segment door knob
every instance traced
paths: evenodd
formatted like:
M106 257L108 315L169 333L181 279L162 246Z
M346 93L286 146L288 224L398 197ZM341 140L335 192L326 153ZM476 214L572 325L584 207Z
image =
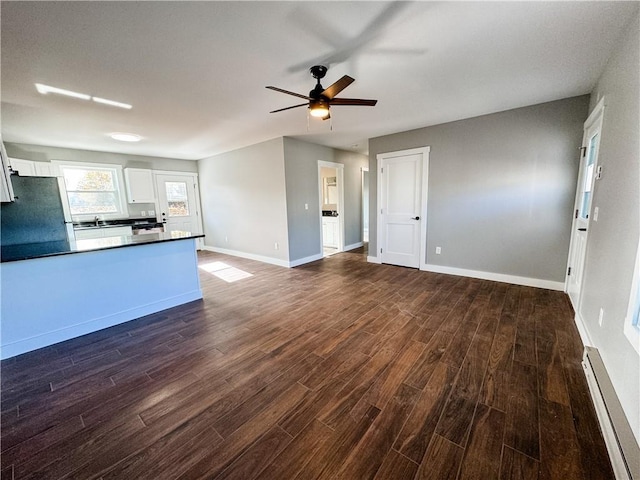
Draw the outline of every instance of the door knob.
M414 217L411 218L414 220L420 220L420 217L418 216Z

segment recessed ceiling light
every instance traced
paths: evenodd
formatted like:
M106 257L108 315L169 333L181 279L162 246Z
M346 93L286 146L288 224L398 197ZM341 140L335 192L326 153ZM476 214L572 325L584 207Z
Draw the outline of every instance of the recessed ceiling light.
M132 105L120 102L110 100L97 97L92 97L92 101L103 104L117 107L127 109L131 109Z
M67 96L85 100L90 100L92 96L84 94L51 86L36 83L35 85L38 92L42 94L54 93Z
M136 142L141 141L142 137L138 135L129 133L124 133L116 132L110 134L110 137L115 140L126 142Z

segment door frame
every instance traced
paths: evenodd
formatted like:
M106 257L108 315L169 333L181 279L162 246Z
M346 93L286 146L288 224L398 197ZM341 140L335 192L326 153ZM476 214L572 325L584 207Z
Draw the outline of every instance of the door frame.
M382 177L381 172L385 161L392 158L409 155L422 154L421 185L421 216L420 237L419 270L427 270L426 256L427 246L427 212L428 190L429 164L430 146L426 146L416 148L377 154L376 156L377 180L376 178L377 190L376 194L377 222L376 229L377 247L376 257L377 263L381 263L381 249L387 246L382 244L384 236L382 230Z
M367 205L367 209L370 216L369 194L370 190L370 177L368 178L369 182L369 191L365 196L364 188L365 178L365 174L369 174L369 167L361 167L361 200L362 202L360 214L361 216L361 233L360 231L363 246L365 242L364 234L365 220L365 204ZM367 244L369 240L369 236L370 228L367 228ZM366 221L368 224L368 217Z
M188 176L193 179L195 191L196 211L196 215L198 222L199 234L204 234L202 211L199 187L199 178L198 173L194 172L173 171L159 170L152 170L153 180L156 197L155 205L156 211L156 217L159 218L160 207L159 202L159 193L157 189L158 184L157 179L157 175L171 175ZM202 249L204 244L204 238L199 238L195 240L198 251Z
M323 198L321 168L323 167L336 169L337 177L336 181L338 190L338 202L337 206L338 218L338 247L337 252L343 252L345 245L345 233L344 210L344 164L333 162L318 160L317 172L318 172L317 180L319 197L318 198L319 225L320 231L320 253L323 254L323 247L324 243L322 229L322 212Z
M594 205L595 182L597 179L597 173L593 175L591 186L592 195L589 207L589 214L584 243L584 251L580 273L580 286L575 303L569 292L569 285L572 277L568 274L570 268L576 270L575 265L572 265L573 251L576 246L575 240L577 225L580 221L579 216L581 197L581 184L584 180L585 171L584 166L583 156L579 154L579 169L576 184L576 192L574 201L573 216L570 235L570 242L567 260L564 291L568 296L576 314L578 314L582 299L583 289L582 283L584 279L584 267L588 246L589 230L592 218L591 212L593 211ZM599 136L594 163L594 172L597 172L598 165L599 161L599 151L602 140L602 129L604 117L605 102L605 98L602 97L584 123L583 130L583 137L580 150L588 149L590 139L587 134L590 129L595 126ZM585 151L585 157L589 152Z

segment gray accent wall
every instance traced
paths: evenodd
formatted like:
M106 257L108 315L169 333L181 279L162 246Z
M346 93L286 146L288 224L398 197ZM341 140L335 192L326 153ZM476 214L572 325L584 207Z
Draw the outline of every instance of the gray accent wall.
M286 197L283 138L278 138L198 161L201 202L206 246L220 248L285 262L289 260L289 237L287 227L287 206ZM278 242L278 250L274 247Z
M589 96L581 96L375 138L369 140L370 182L370 256L377 256L377 154L426 146L430 146L426 255L427 264L559 282L564 282L578 167L578 149L581 143L583 123L588 115ZM441 246L441 255L435 254L435 246Z
M345 246L357 244L362 241L362 204L361 169L367 166L368 160L366 156L358 153L334 149L288 137L284 137L284 149L286 184L286 194L289 234L290 260L294 261L322 253L321 239L320 198L318 167L318 160L344 164L344 204L343 209L345 229ZM310 204L307 211L304 207L305 203Z
M352 245L358 244L363 241L362 236L363 227L362 182L362 169L368 167L368 160L367 156L354 152L342 150L335 150L335 162L344 164L345 204L345 247Z
M294 261L322 253L320 222L320 200L318 165L318 160L334 162L334 152L331 148L301 141L288 137L284 137L284 161L286 176L286 199L288 223L288 233L290 252L290 259ZM309 205L308 211L304 207L305 203Z
M634 263L640 235L640 72L640 17L635 15L592 93L591 110L601 97L605 97L605 108L598 162L603 170L601 179L595 182L592 205L599 208L598 222L590 221L581 299L579 309L580 316L594 346L599 350L637 441L640 445L640 357L632 347L623 331L631 290ZM602 326L598 323L600 307L604 312Z

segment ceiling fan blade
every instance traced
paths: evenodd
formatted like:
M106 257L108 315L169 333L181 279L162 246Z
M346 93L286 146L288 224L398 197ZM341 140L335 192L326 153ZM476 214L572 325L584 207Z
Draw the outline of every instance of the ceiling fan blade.
M302 98L309 100L312 100L308 96L289 91L272 86L266 86L265 88L273 90L279 92Z
M330 105L343 105L366 106L374 106L377 104L377 100L362 99L340 98L335 98L330 101Z
M291 109L303 106L308 106L308 103L303 103L301 104L296 105L288 107L287 107L269 112L270 113L275 113Z
M352 77L346 75L327 88L321 94L331 100L339 93L355 81Z

